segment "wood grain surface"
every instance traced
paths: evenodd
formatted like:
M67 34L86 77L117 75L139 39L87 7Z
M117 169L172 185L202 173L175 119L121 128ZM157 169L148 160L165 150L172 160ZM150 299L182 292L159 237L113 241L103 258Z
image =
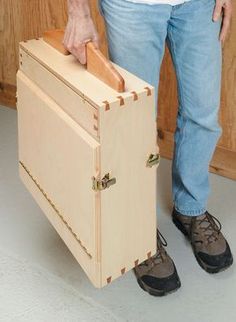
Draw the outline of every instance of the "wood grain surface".
M118 92L125 92L125 81L115 68L109 59L101 52L99 48L97 48L96 43L92 41L88 41L86 44L86 53L87 61L85 66L89 72L105 83ZM43 33L43 40L58 51L64 55L70 55L70 53L63 44L63 40L65 31L62 29L52 29L54 30L49 30Z
M0 62L1 66L0 71L0 103L10 106L15 106L15 85L16 71L18 68L18 41L40 37L45 30L51 29L64 28L67 20L67 9L66 0L34 0L30 1L22 0L0 0ZM224 46L222 82L222 96L220 114L219 112L220 123L223 129L223 133L218 143L218 147L224 151L234 152L232 153L225 153L225 157L228 159L227 155L231 155L230 162L226 162L227 173L233 173L227 177L236 178L236 172L235 167L236 161L236 65L236 10L235 7L231 27L231 33ZM160 145L161 146L170 144L163 133L174 133L176 123L177 105L177 99L176 82L172 64L169 53L166 52L160 79L160 90L158 112L158 129ZM103 19L99 14L96 0L90 0L92 17L99 32L101 50L108 58L105 28ZM217 169L218 162L212 171L222 173L222 161ZM171 159L171 153L167 154L164 149L162 155Z
M92 75L70 55L63 55L40 39L20 43L20 69L17 74L17 92L19 159L21 177L26 186L96 287L105 286L154 254L156 249L156 169L158 162L151 167L146 164L152 155L157 159L155 102L154 89L145 82L114 64L118 71L126 81L126 91L118 96L116 91ZM113 185L104 191L96 190L96 182L109 174ZM87 129L93 130L94 125L98 132L91 135ZM46 206L43 198L47 200L54 212ZM27 179L27 175L34 183L33 187ZM90 99L90 109L86 103L86 99ZM142 203L133 202L141 198ZM39 189L41 196L37 193Z

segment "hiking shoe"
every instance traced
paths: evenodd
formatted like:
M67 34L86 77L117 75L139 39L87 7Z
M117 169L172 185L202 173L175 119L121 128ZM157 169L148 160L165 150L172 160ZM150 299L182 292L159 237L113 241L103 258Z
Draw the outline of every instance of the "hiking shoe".
M230 266L233 262L233 257L228 243L221 232L222 225L217 218L216 218L207 211L203 214L193 217L184 215L179 212L173 207L172 215L172 219L174 223L181 232L188 238L191 243L194 254L199 264L203 269L209 273L216 273L224 270Z
M176 268L173 261L167 253L164 247L167 247L167 242L157 229L157 250L156 254L135 267L134 270L138 283L143 290L147 291L150 295L159 296L163 296L172 292L178 289L181 285L180 280L178 276Z

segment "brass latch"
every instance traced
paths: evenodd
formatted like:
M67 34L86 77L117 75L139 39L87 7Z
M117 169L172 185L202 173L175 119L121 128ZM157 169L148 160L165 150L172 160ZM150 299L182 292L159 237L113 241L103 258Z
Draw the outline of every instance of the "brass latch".
M103 190L110 187L112 185L116 183L116 178L110 178L110 174L108 173L100 180L98 179L93 176L92 178L93 182L93 190L98 191Z
M148 159L146 163L147 168L148 167L151 167L157 164L159 167L160 159L160 154L150 154Z

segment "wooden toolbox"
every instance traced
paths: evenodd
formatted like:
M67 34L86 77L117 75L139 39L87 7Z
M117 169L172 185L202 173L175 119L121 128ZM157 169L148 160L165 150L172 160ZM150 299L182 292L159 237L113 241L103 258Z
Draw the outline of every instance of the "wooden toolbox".
M125 91L120 93L110 87L90 73L71 55L64 55L41 39L20 43L20 66L17 76L18 142L19 154L19 173L20 177L31 194L81 266L95 287L103 287L154 254L156 250L156 171L159 160L158 147L156 141L155 98L153 87L117 65L111 63L125 80Z

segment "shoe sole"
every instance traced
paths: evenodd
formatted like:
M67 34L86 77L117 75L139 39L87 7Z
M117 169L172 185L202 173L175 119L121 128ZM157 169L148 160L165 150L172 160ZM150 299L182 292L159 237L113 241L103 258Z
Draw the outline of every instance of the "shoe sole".
M175 225L185 236L190 242L195 257L197 261L201 268L202 268L207 272L211 274L219 273L220 272L224 271L229 268L232 264L233 262L233 258L232 258L228 261L226 265L219 267L211 266L207 264L198 257L191 242L189 235L187 231L181 222L174 217L172 215L172 220Z
M177 282L177 284L175 288L171 290L167 291L163 290L160 290L154 289L145 284L136 274L135 270L134 269L134 273L136 277L138 283L141 288L148 293L153 296L160 297L165 296L169 294L173 293L178 290L181 286L181 283L179 279Z
M173 293L178 290L181 286L180 280L177 284L177 286L176 288L169 291L160 290L156 290L152 288L151 288L144 283L138 278L137 277L137 281L139 285L142 289L150 294L150 295L155 296L161 297Z

